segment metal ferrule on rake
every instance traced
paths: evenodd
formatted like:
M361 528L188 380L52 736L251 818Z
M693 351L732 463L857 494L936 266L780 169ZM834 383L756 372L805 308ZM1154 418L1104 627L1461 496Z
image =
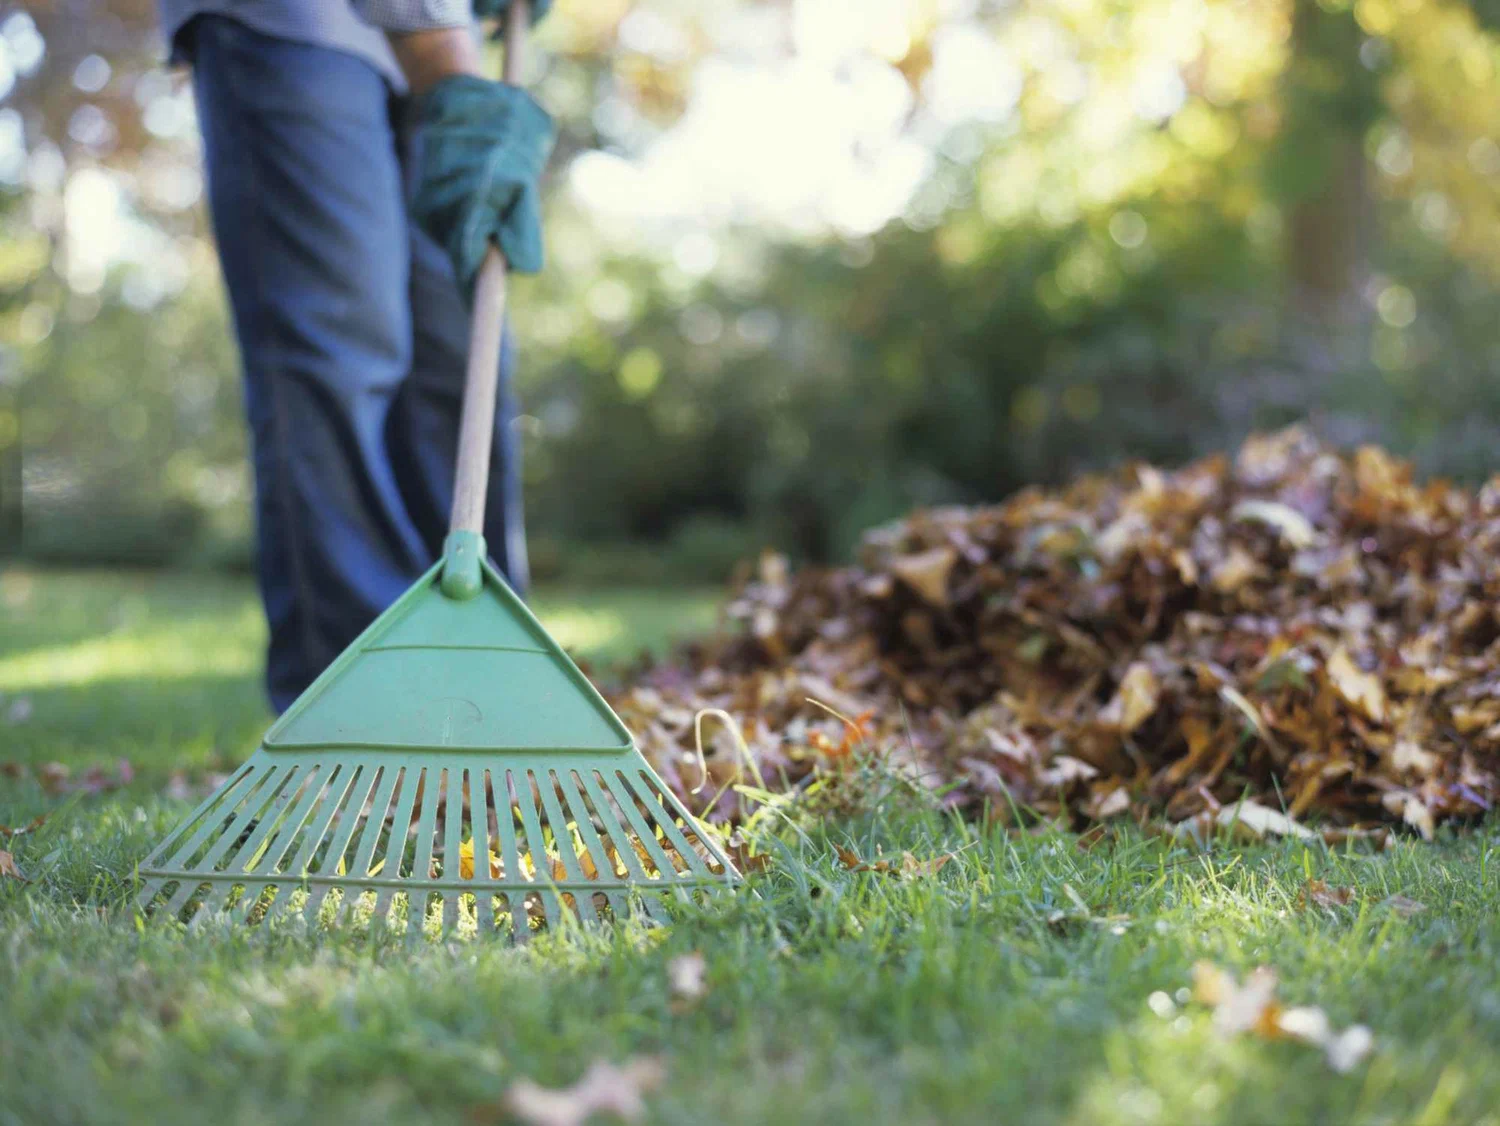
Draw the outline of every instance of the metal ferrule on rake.
M252 924L298 912L311 924L354 917L405 929L409 937L467 929L524 939L537 925L623 917L634 910L659 919L661 898L690 899L739 880L730 860L654 773L619 718L487 561L482 526L496 395L506 275L504 258L493 248L478 277L458 450L453 512L443 558L362 634L274 724L255 755L142 862L140 906L161 917L200 921L225 910ZM505 79L517 81L526 22L526 0L514 0L507 13Z

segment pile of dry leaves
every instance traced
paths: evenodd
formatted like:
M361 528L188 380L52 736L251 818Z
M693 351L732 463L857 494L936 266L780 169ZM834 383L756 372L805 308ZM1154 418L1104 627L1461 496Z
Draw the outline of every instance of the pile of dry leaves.
M733 715L769 788L789 788L838 773L863 745L952 804L1006 815L1016 807L1079 824L1120 817L1189 824L1220 820L1240 803L1345 827L1399 822L1428 837L1441 819L1478 816L1500 796L1500 477L1478 490L1414 482L1410 466L1373 447L1341 455L1296 428L1248 440L1234 458L1212 457L1171 472L1141 464L1055 490L1028 489L995 507L922 511L866 536L858 566L793 574L773 556L735 591L728 635L640 673L611 699L663 776L692 804L747 776L743 756L722 724L705 741L707 786L696 762L695 719L704 708ZM733 791L720 798L710 816L732 818L743 811Z

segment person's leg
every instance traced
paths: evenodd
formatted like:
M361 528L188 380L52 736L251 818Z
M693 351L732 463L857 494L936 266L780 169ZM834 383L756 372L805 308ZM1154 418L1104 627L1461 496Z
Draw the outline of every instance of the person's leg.
M384 445L389 407L411 365L408 238L402 178L384 79L367 63L342 52L266 37L228 18L201 17L194 23L194 84L205 147L211 211L242 354L256 485L258 568L270 629L267 681L272 703L282 711L371 620L401 593L433 556L408 513Z
M413 222L410 226L410 305L412 312L413 349L411 374L395 399L386 430L393 469L407 504L430 550L438 554L447 527L453 489L459 415L468 348L470 315L457 285L448 255ZM520 443L512 424L515 414L510 375L514 365L514 346L507 332L502 352L497 416L486 505L485 534L490 555L513 587L524 596L529 580L521 498ZM421 137L408 134L405 145L409 168L413 163Z

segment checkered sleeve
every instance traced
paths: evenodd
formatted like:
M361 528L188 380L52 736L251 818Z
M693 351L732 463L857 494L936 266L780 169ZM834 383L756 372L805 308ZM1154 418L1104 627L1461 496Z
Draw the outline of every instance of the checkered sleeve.
M366 21L390 32L409 32L467 25L473 21L471 0L351 0L356 13Z

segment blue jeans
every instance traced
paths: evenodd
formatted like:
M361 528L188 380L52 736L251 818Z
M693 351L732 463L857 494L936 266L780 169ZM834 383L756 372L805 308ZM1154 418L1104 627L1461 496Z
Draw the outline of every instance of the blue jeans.
M205 15L185 28L206 159L210 208L242 358L256 493L257 571L270 631L266 684L274 708L283 711L334 658L440 554L451 498L469 318L444 251L411 223L407 213L408 173L419 137L402 124L404 107L369 63L335 50L268 37L231 19ZM527 581L517 448L508 423L514 411L507 384L513 355L508 340L501 359L501 388L486 518L486 537L497 564L519 590Z

